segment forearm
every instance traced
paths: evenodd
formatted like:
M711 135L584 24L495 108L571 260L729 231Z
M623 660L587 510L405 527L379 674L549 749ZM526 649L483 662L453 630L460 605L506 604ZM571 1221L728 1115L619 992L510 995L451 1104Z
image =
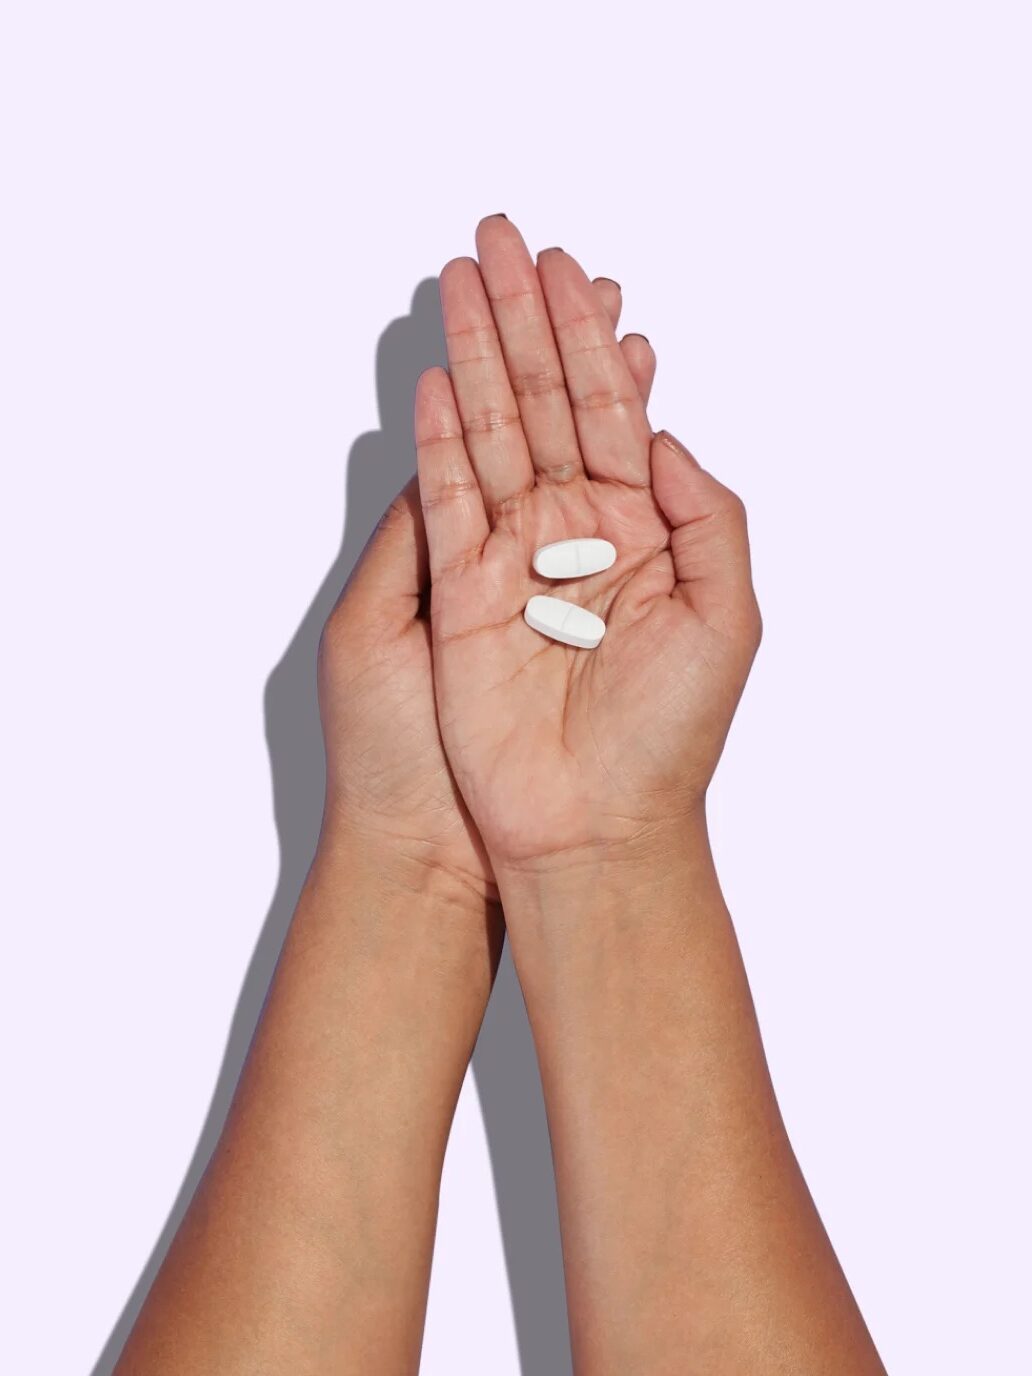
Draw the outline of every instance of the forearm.
M524 872L501 879L510 936L538 1047L555 1155L574 1352L578 1376L639 1371L651 1373L836 1373L873 1376L881 1367L795 1162L770 1085L745 973L700 820L643 853Z
M443 1154L454 1106L487 1000L500 945L500 916L458 883L413 863L375 853L346 833L325 838L298 907L222 1140L116 1371L118 1376L159 1376L264 1371L299 1376L408 1374L417 1370Z

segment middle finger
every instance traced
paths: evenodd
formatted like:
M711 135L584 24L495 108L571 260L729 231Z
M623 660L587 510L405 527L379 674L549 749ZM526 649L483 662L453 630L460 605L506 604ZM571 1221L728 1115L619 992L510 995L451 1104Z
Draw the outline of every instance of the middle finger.
M504 215L493 215L479 222L476 239L482 277L489 297L513 392L517 400L530 456L539 481L563 483L585 474L561 361L538 273L519 231Z

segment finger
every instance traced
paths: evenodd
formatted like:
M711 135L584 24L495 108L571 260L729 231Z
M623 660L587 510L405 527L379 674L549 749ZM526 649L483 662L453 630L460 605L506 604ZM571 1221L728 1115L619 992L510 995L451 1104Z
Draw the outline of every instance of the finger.
M584 466L591 476L644 487L649 482L649 445L651 437L642 401L608 317L593 286L575 260L560 249L550 249L538 256L538 271L562 363Z
M671 527L671 550L677 582L676 593L684 597L707 623L722 631L737 630L759 618L752 586L748 535L744 508L739 498L699 466L690 452L666 431L659 431L651 445L652 490L655 498Z
M596 277L592 282L600 298L615 332L618 325L622 309L622 287L613 279L602 277Z
M517 402L511 386L490 305L477 263L469 257L450 261L441 272L440 289L450 373L466 448L488 509L493 514L533 486L534 476Z
M347 608L361 620L389 626L406 624L417 615L423 594L429 581L429 570L425 530L420 504L418 478L413 476L384 512L364 549L335 610Z
M473 562L479 556L490 530L480 486L464 442L456 400L448 373L442 368L430 368L417 381L415 407L415 429L420 500L426 530L431 576L435 581Z
M546 306L539 275L519 231L503 216L495 216L482 220L477 230L477 247L483 281L489 297L513 393L517 400L530 457L539 480L565 483L585 473L563 369Z
M643 403L647 405L655 375L656 363L655 355L646 337L632 332L620 340L620 346ZM615 280L605 277L596 277L592 282L614 329L617 328L622 310L622 288Z
M643 404L647 406L656 372L656 355L647 338L641 334L631 333L624 336L620 343L620 347Z

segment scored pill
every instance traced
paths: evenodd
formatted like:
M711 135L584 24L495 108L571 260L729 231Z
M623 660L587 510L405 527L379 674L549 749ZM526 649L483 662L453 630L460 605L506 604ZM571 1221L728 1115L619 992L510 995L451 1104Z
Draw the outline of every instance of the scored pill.
M556 579L566 579L586 576L608 569L615 561L617 552L613 544L607 540L596 538L563 540L545 545L536 551L533 558L533 568L540 576Z
M593 649L601 642L606 630L605 624L600 617L582 607L557 598L535 594L527 603L524 614L525 621L533 629L552 639L578 648Z

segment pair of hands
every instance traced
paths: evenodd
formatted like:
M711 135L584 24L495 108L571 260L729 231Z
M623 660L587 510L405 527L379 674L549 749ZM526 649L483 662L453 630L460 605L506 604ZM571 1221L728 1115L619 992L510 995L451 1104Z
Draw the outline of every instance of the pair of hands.
M655 358L641 336L615 339L620 289L603 278L592 284L569 255L549 249L534 264L514 226L495 216L478 227L478 260L454 260L440 277L450 367L423 374L415 397L418 475L383 518L325 630L319 663L329 782L323 837L291 927L221 1143L119 1364L121 1373L416 1370L448 1126L491 990L504 922L534 1036L555 1164L574 1364L578 1373L830 1371L885 1375L792 1156L765 1065L744 971L706 845L703 799L760 636L742 505L644 414ZM565 537L606 537L619 553L613 568L559 589L603 616L608 630L597 650L581 652L538 636L522 620L527 599L551 586L531 571L534 549Z
M544 251L534 263L517 229L503 216L491 216L477 227L477 257L450 261L440 279L449 368L428 370L419 380L414 411L419 473L386 512L327 625L320 652L320 698L328 757L328 819L342 819L378 851L384 847L454 877L480 897L495 898L508 873L580 862L605 850L649 855L698 815L760 637L743 505L665 431L653 435L645 410L655 368L653 351L640 334L616 338L621 292L608 278L590 281L575 260L558 248ZM545 639L527 627L521 614L530 595L551 590L602 615L608 632L596 651L575 650ZM535 548L558 539L594 536L611 540L619 556L609 571L556 587L531 569Z

